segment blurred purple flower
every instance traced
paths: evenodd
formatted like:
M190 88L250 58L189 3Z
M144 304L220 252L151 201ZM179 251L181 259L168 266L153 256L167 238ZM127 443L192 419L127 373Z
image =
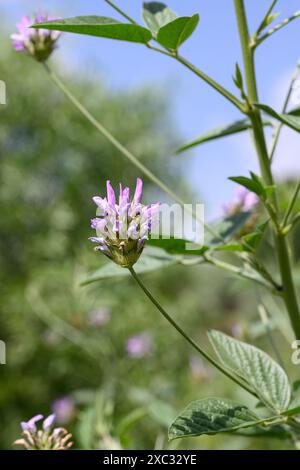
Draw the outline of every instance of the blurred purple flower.
M69 422L73 417L75 409L74 402L74 401L71 397L65 396L60 398L59 398L53 402L52 407L53 413L55 414L57 422L61 424L65 424Z
M224 206L225 213L230 215L241 212L248 212L254 209L258 202L258 198L256 194L247 190L244 186L238 186L236 189L234 199L229 203Z
M91 237L90 240L98 245L95 249L100 251L119 265L125 267L130 267L135 264L143 250L145 243L149 236L152 227L156 223L160 205L159 203L145 206L141 204L143 181L139 177L137 180L135 194L130 202L130 191L128 187L122 188L121 183L119 186L119 196L118 203L116 203L116 195L109 181L107 181L107 197L103 198L96 196L92 199L98 207L97 212L97 217L91 220L91 227L96 230L97 237Z
M147 356L151 354L153 350L153 343L152 338L150 334L146 332L133 336L127 339L126 344L126 350L129 357L138 359Z
M211 378L211 370L207 369L202 360L202 359L197 356L191 356L189 362L191 373L194 378L198 380L207 380Z
M87 323L89 326L100 327L104 326L108 323L109 323L111 317L111 313L109 309L105 308L100 308L92 311L88 314Z
M241 339L244 337L244 330L243 326L239 323L236 322L231 325L231 335L236 338Z
M62 32L43 29L34 29L30 27L36 23L42 23L48 21L59 19L51 15L45 15L39 14L30 19L28 16L23 16L20 22L16 24L19 33L11 35L12 42L14 49L18 52L24 52L42 62L46 61L56 47L56 43Z

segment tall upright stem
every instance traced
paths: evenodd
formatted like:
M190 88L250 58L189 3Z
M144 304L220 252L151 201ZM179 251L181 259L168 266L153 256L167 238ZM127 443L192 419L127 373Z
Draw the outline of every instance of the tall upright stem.
M287 242L285 236L274 226L274 234L275 238L277 255L283 289L283 297L285 304L296 338L300 339L300 313L294 284L292 276L290 257ZM259 101L256 78L254 58L254 51L251 45L245 8L244 4L244 0L234 0L235 9L242 51L247 91L250 104L254 103ZM248 113L252 123L254 140L263 180L266 185L273 185L273 177L262 122L260 111L252 105ZM272 201L277 217L279 216L275 190L274 190Z

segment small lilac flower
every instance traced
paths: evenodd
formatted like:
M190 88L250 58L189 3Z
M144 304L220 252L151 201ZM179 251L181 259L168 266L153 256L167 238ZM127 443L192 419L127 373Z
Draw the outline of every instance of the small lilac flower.
M53 412L56 417L57 422L61 424L65 424L69 422L72 418L75 410L74 401L71 397L65 396L60 398L59 398L53 402L52 407Z
M156 223L160 205L159 203L145 206L141 204L142 192L142 181L139 177L137 180L135 194L130 202L130 192L128 187L122 188L121 183L119 186L119 193L118 204L116 201L116 196L109 180L106 185L107 191L107 197L103 198L96 196L92 199L97 206L97 217L91 220L91 227L96 230L97 237L91 237L90 240L97 244L96 250L100 251L119 265L123 267L132 267L140 257L146 241L149 237L152 227Z
M126 343L126 350L129 357L138 359L147 356L151 354L153 350L153 343L151 335L145 332L140 334L133 336L128 339Z
M43 419L43 415L39 414L30 419L29 421L25 422L21 422L21 427L23 431L27 431L34 432L36 431L36 423L42 419Z
M109 322L111 317L111 313L109 309L105 308L100 308L90 312L88 316L87 323L89 326L100 327L104 326Z
M224 206L225 212L229 215L231 215L242 212L249 212L254 209L258 202L258 198L256 194L247 190L244 186L238 186L236 190L234 198L232 202Z
M42 428L37 429L36 423L43 419L43 415L40 414L35 416L26 422L21 422L22 434L22 438L15 441L14 444L19 445L28 450L67 450L74 444L69 440L73 437L68 431L63 428L53 428L56 419L55 414L49 415L43 422Z
M189 362L190 369L193 377L198 380L206 380L211 378L211 374L210 372L205 366L202 360L197 356L191 356Z
M43 429L46 430L52 427L54 423L56 420L56 415L54 414L50 414L43 422Z
M13 46L16 51L26 53L41 62L45 62L57 46L56 43L62 32L43 29L34 29L30 27L34 24L59 19L51 15L43 15L39 14L32 18L26 16L22 17L20 22L16 24L18 30L18 34L12 34L11 37Z
M231 331L231 335L236 338L241 339L243 339L244 335L244 329L242 325L242 324L236 322L232 324L230 329Z

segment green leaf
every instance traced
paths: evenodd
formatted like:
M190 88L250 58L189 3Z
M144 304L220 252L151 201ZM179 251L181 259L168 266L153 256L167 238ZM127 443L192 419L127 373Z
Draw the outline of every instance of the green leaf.
M159 249L155 248L147 247L144 251L140 259L135 265L135 271L139 274L152 271L163 268L176 263L177 259L173 256L171 256ZM127 277L131 274L128 269L120 267L111 260L91 275L80 284L83 285L87 285L97 281L101 281L112 278L122 278Z
M223 398L209 398L191 402L187 407L174 422L170 427L169 432L169 440L185 437L190 437L199 436L205 434L211 435L222 432L232 432L239 429L257 425L262 422L255 413L251 411L245 406Z
M209 338L219 358L223 364L245 380L250 384L261 400L270 408L274 409L279 413L287 410L290 402L291 394L291 390L287 376L283 369L269 356L261 350L253 346L237 340L219 331L213 330L209 332Z
M269 26L279 15L280 17L280 13L278 12L274 13L273 13L269 15L266 19L265 24L264 22L264 27Z
M236 252L240 252L247 251L243 245L238 243L229 243L227 244L218 246L216 249L218 251L228 251L232 252L232 251Z
M245 188L261 197L265 198L266 195L264 187L261 182L255 179L251 179L247 177L243 176L240 176L236 177L229 177L229 181L230 180L239 184L245 187Z
M238 89L243 90L243 79L241 71L239 66L237 62L236 64L235 71L235 76L233 78L234 82Z
M152 39L152 35L149 30L139 25L128 23L122 23L112 18L97 16L80 16L78 17L49 21L33 25L32 27L67 32L120 40L145 44Z
M203 134L189 143L182 146L176 151L177 154L201 144L221 138L243 132L252 128L252 125L249 119L242 120L236 121L231 124L219 127L211 130ZM264 126L270 126L272 125L270 121L264 120L263 123Z
M254 251L258 246L263 238L269 223L269 219L259 225L254 232L247 234L242 237L242 242L244 243Z
M255 106L270 116L298 132L300 132L300 117L295 114L290 113L286 114L278 114L275 110L268 106L263 104L256 103Z
M252 212L248 211L246 212L242 212L235 214L227 216L215 224L213 226L214 231L220 235L221 239L214 236L208 233L206 235L205 242L205 246L209 246L211 248L216 245L220 245L225 242L229 242L243 227L252 215Z
M300 117L300 107L297 107L293 109L287 113L288 115L293 116Z
M249 119L244 119L236 121L231 124L219 127L211 130L201 135L197 138L190 142L182 146L178 149L176 153L180 153L186 150L194 147L203 143L218 139L227 136L239 133L247 130L253 128Z
M234 244L227 244L235 234L239 232L251 216L252 212L241 212L241 213L228 216L213 225L213 230L221 236L218 237L214 236L207 232L205 235L205 242L202 248L191 250L186 250L186 243L193 243L184 239L177 239L173 238L167 239L151 239L148 241L148 245L154 247L161 248L170 254L177 255L181 255L202 256L208 249L222 249L223 246L225 251L229 245L231 246ZM234 251L241 251L242 247L241 245L241 249L237 249Z
M150 404L148 408L149 415L150 415L152 419L156 421L159 424L168 428L170 424L175 418L177 413L174 410L168 403L163 402L159 400L156 400Z
M156 36L160 28L164 26L168 23L176 19L178 16L174 11L167 7L164 3L158 2L145 2L143 5L143 10L142 15L144 20L146 24L150 29L156 38Z
M208 248L207 246L203 246L202 248L194 250L186 250L186 244L193 243L189 241L184 239L177 239L173 238L167 239L160 238L158 239L151 239L146 243L150 246L161 248L170 254L177 255L186 255L199 256L203 254Z
M291 416L295 415L300 414L300 395L298 394L291 402L288 410L283 412L282 415L287 416Z
M160 28L157 34L157 41L166 48L172 50L177 51L181 44L183 44L192 34L196 28L198 24L200 15L196 14L190 17L181 17L177 18L171 22Z

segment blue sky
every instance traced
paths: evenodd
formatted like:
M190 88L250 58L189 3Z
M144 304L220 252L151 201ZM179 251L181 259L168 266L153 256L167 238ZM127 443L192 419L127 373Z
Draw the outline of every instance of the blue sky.
M188 71L171 59L149 51L143 46L102 39L66 34L61 42L57 56L61 63L65 62L67 53L69 64L76 69L94 72L95 68L111 89L123 89L149 84L166 91L170 99L172 113L184 143L209 129L230 122L241 117L235 108ZM241 59L232 0L169 0L168 5L181 15L189 15L199 11L201 17L198 29L182 48L180 53L236 94L236 90L231 79L237 60L241 65ZM250 170L257 171L257 164L249 135L239 135L204 145L177 157L184 160L186 171L201 200L205 201L208 213L212 216L219 214L225 201L232 197L234 185L226 179L231 175L245 174ZM271 105L279 110L291 75L300 56L300 18L265 42L257 52L257 69L260 86L260 101ZM21 15L37 11L50 11L62 17L95 14L119 18L117 14L102 0L0 0L0 11L7 20L9 28L14 31L14 25ZM274 167L277 177L300 174L300 158L299 153L300 136L287 129L282 135ZM271 0L246 0L251 30L255 29ZM276 9L281 15L277 22L299 9L300 0L279 0ZM115 0L117 4L139 20L142 2L138 0Z

